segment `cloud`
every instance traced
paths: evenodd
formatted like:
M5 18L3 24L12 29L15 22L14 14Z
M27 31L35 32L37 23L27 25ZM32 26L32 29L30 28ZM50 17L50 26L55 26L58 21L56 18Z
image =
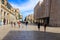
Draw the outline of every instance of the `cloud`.
M39 0L32 0L28 1L28 2L21 5L19 4L10 3L13 7L18 8L22 11L30 10L34 8L34 7L37 3Z
M30 14L34 13L34 7L35 7L39 0L29 0L28 2L22 3L22 5L17 3L11 2L10 3L13 7L18 8L19 8L21 13L22 13L23 17L23 18ZM17 1L18 1L19 0L17 0Z

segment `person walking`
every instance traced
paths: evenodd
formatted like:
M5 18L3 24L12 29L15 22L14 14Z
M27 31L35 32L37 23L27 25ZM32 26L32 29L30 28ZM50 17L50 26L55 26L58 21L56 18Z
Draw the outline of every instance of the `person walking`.
M25 21L26 29L27 30L28 21Z
M44 32L46 32L46 28L47 24L45 22L44 24Z
M16 27L16 23L14 21L14 27Z
M13 22L11 20L11 25L13 28Z
M40 32L40 23L38 23L38 29Z
M17 22L19 27L20 29L20 21Z
M26 21L26 28L28 24L28 21Z

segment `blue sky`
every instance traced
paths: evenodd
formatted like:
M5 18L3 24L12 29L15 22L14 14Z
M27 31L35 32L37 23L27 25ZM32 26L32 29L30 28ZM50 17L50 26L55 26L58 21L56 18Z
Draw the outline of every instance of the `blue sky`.
M34 8L38 2L39 0L8 0L9 3L15 8L19 8L20 12L23 16L23 20L27 15L35 13L34 12ZM40 0L41 1L43 0Z

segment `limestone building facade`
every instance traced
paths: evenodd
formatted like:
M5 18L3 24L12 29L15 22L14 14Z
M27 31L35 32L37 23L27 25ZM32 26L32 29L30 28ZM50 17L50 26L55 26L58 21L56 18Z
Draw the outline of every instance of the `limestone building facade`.
M34 11L34 18L35 18L35 20L39 20L40 23L42 23L42 20L43 20L43 23L45 23L46 22L49 26L60 26L60 0L43 0L43 2L40 4L40 6L39 5L36 5L34 9L35 11ZM37 6L39 6L39 8ZM39 16L37 17L37 16ZM40 9L39 9L40 8ZM41 22L40 22L41 21Z
M34 23L34 14L31 14L26 17L26 21L28 21L30 23Z
M50 15L50 19L49 24L52 26L60 26L60 0L51 0L50 3L51 1L50 5L51 3Z
M10 21L15 21L15 23L18 18L19 10L19 9L14 8L9 4L7 0L0 0L0 23L1 21L3 25L4 21L5 21L5 24L8 24L12 22Z

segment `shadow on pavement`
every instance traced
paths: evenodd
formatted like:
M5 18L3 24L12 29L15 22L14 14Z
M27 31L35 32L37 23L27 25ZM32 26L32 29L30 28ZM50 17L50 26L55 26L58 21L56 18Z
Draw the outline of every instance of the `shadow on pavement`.
M54 33L48 32L36 31L11 31L1 40L60 40L60 33Z

